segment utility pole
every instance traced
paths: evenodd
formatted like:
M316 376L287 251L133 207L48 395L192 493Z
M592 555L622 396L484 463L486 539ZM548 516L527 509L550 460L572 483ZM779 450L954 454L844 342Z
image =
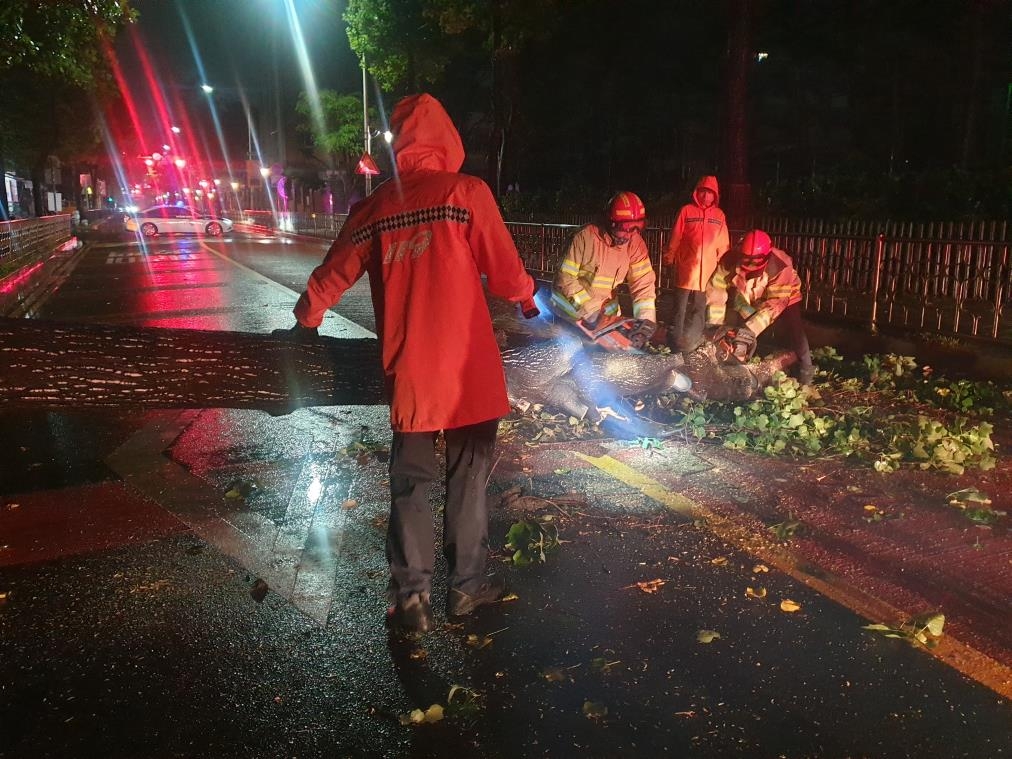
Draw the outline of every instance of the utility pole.
M362 61L362 90L363 112L364 147L366 154L371 154L371 136L368 118L367 72L365 58L363 54ZM367 172L364 176L365 182L365 193L367 197L371 194L372 186L372 177Z

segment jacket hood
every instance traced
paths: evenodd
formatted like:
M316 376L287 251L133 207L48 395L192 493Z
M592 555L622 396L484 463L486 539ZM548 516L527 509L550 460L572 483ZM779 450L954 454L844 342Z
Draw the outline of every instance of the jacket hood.
M703 176L700 179L693 193L693 199L696 205L702 206L699 195L700 190L705 189L709 189L714 193L715 197L714 205L718 206L720 202L720 197L717 180L715 176Z
M402 173L423 170L458 172L462 166L465 155L461 139L452 121L439 101L426 93L405 97L396 105L391 118L391 129L395 135L393 145L398 171Z

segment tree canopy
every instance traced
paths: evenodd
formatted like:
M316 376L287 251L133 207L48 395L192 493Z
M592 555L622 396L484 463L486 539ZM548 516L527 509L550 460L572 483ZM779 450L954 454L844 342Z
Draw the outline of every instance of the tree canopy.
M1004 181L998 173L1012 154L1012 114L1008 114L1008 4L995 0L927 4L913 0L873 0L829 5L802 0L752 0L748 34L741 34L742 3L736 0L715 3L589 0L577 3L522 0L349 0L345 16L350 44L382 89L393 97L424 88L444 101L461 130L470 157L467 169L504 188L509 184L540 191L542 206L585 208L619 189L632 189L650 198L652 208L664 213L680 205L701 173L729 177L734 167L745 167L762 208L819 213L835 207L843 215L908 211L911 192L934 208L950 203L949 215L999 213L1003 204L960 195L969 186L997 186ZM752 47L735 60L739 90L730 94L733 30ZM743 99L748 123L729 121ZM734 122L743 138L729 144L728 129ZM736 160L731 144L748 151L747 161Z
M5 31L0 37L0 72L23 68L36 74L55 78L61 78L82 86L93 84L97 76L107 69L103 56L103 44L113 39L121 25L135 18L127 0L6 0L0 7L0 28Z

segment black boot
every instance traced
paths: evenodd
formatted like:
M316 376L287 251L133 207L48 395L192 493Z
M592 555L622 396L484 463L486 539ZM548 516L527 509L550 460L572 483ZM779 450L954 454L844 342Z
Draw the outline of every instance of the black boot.
M429 593L417 593L398 600L395 605L388 610L387 617L387 625L402 632L424 634L433 629L434 625Z
M447 616L464 616L471 613L480 606L493 603L501 599L506 591L505 582L499 577L488 577L478 588L471 593L467 593L461 590L453 589L449 591L447 603Z

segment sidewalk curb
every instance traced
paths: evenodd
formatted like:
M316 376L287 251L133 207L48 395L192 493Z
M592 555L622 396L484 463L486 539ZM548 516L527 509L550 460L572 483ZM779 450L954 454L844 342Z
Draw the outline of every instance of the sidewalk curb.
M23 318L30 317L33 311L64 283L89 248L89 243L75 236L52 251L46 259L28 267L27 286L9 293L10 303L5 297L0 302L0 315L6 318ZM24 269L0 281L1 284L15 280ZM70 255L60 256L61 252Z

